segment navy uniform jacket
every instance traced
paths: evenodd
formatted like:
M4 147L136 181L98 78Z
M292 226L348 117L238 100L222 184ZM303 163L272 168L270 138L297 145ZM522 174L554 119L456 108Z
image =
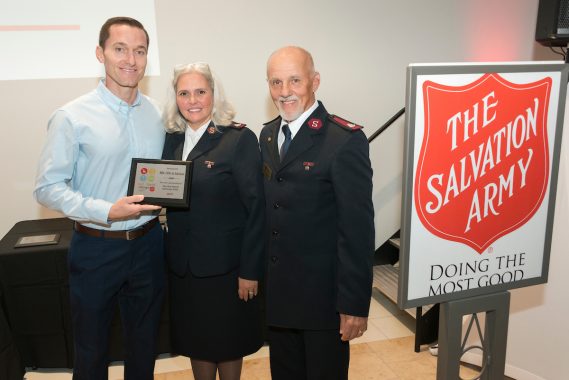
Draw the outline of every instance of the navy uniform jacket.
M242 124L234 124L228 127L216 126L211 122L206 131L186 159L193 161L193 168L189 209L168 208L167 213L168 234L167 245L167 258L170 269L181 277L189 271L196 276L201 277L224 274L239 266L239 277L256 281L263 274L264 256L264 199L259 148L257 139L254 133ZM181 133L167 134L162 158L181 160L185 134Z
M372 174L367 137L358 127L329 114L321 103L308 118L292 141L282 164L279 158L277 139L281 121L280 117L266 124L260 135L265 190L268 233L268 266L266 282L267 306L267 323L273 326L303 329L339 329L339 313L368 317L372 282L372 263L374 251L374 229L372 195Z

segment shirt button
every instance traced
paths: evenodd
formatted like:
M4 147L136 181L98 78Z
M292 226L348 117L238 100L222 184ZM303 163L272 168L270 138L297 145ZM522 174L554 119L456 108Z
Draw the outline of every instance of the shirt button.
M273 236L277 237L279 235L279 231L277 230L273 230L272 233Z
M271 259L272 262L275 263L278 261L278 257L276 256L272 256Z
M274 209L276 209L280 208L280 204L277 202L276 201L273 205Z
M285 180L281 177L278 177L277 180L278 182L282 182Z

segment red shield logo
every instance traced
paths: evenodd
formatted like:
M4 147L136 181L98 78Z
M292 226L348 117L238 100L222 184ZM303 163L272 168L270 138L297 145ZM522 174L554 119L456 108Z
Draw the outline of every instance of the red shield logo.
M420 220L427 230L441 238L466 244L481 253L496 240L522 226L531 218L541 205L549 183L549 150L547 130L547 113L552 80L548 77L533 83L517 84L509 82L496 73L489 73L467 85L458 87L443 85L430 81L423 83L424 113L424 134L415 174L414 191L415 207Z

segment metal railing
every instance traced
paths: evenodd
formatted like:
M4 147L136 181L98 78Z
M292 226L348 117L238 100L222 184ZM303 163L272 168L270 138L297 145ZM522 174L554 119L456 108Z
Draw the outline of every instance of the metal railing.
M368 138L368 142L370 143L383 132L390 126L400 117L405 113L405 107L404 107L400 110L393 116L375 132Z

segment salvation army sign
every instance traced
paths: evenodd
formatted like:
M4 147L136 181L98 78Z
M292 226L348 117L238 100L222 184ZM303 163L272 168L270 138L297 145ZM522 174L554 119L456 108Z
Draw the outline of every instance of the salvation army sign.
M411 65L408 72L405 168L400 287L400 307L409 307L546 282L561 135L567 74L565 65L557 63L511 63L507 64L447 65Z
M543 200L549 177L549 156L546 118L552 79L547 77L536 82L520 84L511 83L497 74L489 73L464 86L449 86L430 81L422 83L425 134L422 142L414 187L415 208L422 223L430 232L442 238L464 243L481 253L495 240L522 225L533 215Z

